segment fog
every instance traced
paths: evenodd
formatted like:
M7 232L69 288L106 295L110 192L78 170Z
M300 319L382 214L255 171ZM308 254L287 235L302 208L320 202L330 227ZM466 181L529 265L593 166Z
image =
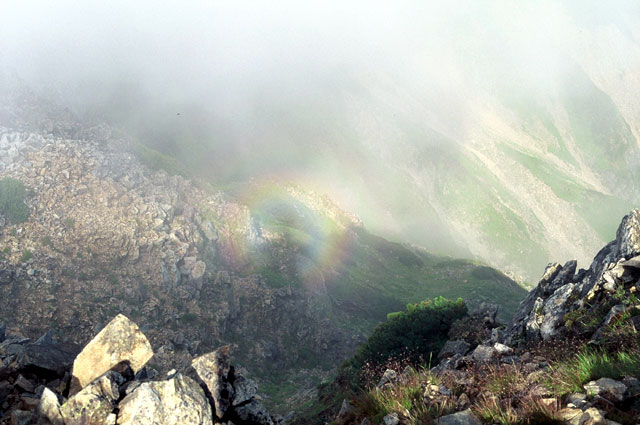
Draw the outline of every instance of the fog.
M392 234L410 234L422 222L432 225L430 241L419 235L412 241L447 245L448 234L439 230L436 222L411 198L421 187L397 194L400 171L385 184L375 180L391 170L386 161L409 161L413 147L462 144L473 135L478 107L510 95L544 98L571 77L584 50L585 35L613 28L637 48L640 37L640 4L636 1L397 1L248 2L236 1L151 2L139 1L6 1L0 6L0 65L2 70L18 77L30 87L72 109L81 119L110 122L145 144L181 158L194 170L221 185L238 180L266 177L300 181L334 196L342 205L369 220L375 229ZM411 142L404 129L422 124L437 136ZM403 230L400 220L412 223Z

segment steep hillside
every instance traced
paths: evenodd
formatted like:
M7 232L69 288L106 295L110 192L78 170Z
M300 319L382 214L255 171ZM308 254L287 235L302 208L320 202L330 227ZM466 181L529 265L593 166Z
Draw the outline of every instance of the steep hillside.
M636 209L624 217L617 231L616 239L602 248L588 269L576 270L576 260L548 265L537 286L520 305L514 319L505 326L494 322L491 317L465 317L462 301L453 302L440 299L431 304L416 306L378 327L356 355L341 367L342 376L324 389L323 395L309 416L297 420L301 424L330 422L339 425L370 423L376 424L417 425L430 423L451 424L636 424L640 416L640 305L637 296L640 279L640 211ZM406 347L421 347L419 351L408 356L398 356L398 340ZM350 374L360 377L361 386L351 387L345 373L349 367L357 369ZM422 329L440 322L439 332L421 333ZM425 363L426 353L440 351L433 362Z
M20 129L0 128L0 164L2 176L24 184L29 215L23 223L6 220L0 230L3 296L0 305L0 319L28 334L37 334L53 327L63 340L82 344L108 319L120 311L139 322L155 346L154 367L164 369L223 343L235 343L239 362L261 381L262 388L272 396L271 405L290 406L289 395L303 396L347 357L388 312L402 309L405 304L441 294L467 297L472 304L490 300L504 305L504 318L510 315L525 292L507 277L489 267L465 261L433 256L421 250L388 241L370 234L355 217L340 210L328 199L300 187L264 182L229 188L227 193L167 172L180 169L178 162L123 139L106 126L84 127L71 118L50 117L46 104L36 104L28 109L32 122L16 120L23 112L10 109L9 119Z

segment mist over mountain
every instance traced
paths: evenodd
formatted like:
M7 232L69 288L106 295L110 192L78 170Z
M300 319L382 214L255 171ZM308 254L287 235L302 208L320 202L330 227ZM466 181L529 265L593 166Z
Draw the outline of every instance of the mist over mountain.
M558 258L577 257L582 266L614 231L617 218L640 199L638 180L640 118L640 6L634 1L598 2L568 1L517 2L401 2L298 3L206 2L157 4L34 2L4 5L5 22L0 32L3 71L64 104L84 120L104 120L138 138L142 144L179 158L193 171L220 186L266 178L305 184L336 199L344 209L354 212L376 232L446 254L480 258L523 280L533 281L543 264Z

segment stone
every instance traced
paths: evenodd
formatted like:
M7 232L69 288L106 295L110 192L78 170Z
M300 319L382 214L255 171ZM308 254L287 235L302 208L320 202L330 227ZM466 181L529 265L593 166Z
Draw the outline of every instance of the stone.
M496 342L493 347L493 348L497 353L497 354L501 356L506 355L513 353L513 348L510 347L506 345Z
M355 412L355 408L354 407L347 399L343 399L343 401L341 405L341 407L336 417L336 421L339 423L345 423L349 420L351 415Z
M35 388L33 384L28 380L21 375L19 375L16 379L14 385L19 388L20 388L24 391L33 393Z
M0 323L0 343L1 343L5 340L6 336L6 324L4 323Z
M640 254L640 211L637 209L633 209L630 213L623 218L621 223L617 230L616 237L615 253L617 258L632 258Z
M34 424L35 416L32 412L20 410L15 410L11 412L11 425L29 425Z
M391 369L386 369L383 375L377 385L378 388L382 388L384 385L388 384L392 384L398 381L399 378L397 372Z
M469 398L467 394L466 393L462 393L458 398L457 403L457 407L461 409L464 409L470 406L471 403Z
M79 351L78 347L74 344L63 343L47 344L43 345L42 344L27 344L23 346L22 354L19 359L19 364L21 368L35 368L47 371L51 373L58 373L60 369L70 366Z
M242 423L246 423L254 425L275 425L273 420L262 403L256 400L253 400L248 403L235 408L235 413Z
M248 379L242 376L237 376L233 383L234 393L233 402L233 406L236 406L252 399L256 396L258 387L256 382L250 379Z
M234 397L234 390L229 380L229 374L231 370L229 354L230 352L230 346L226 345L212 352L196 358L192 361L192 366L195 370L208 389L214 402L215 414L218 418L222 419L227 411Z
M624 396L627 390L626 385L619 381L614 380L610 378L601 378L596 381L592 381L583 386L588 395L598 395L613 401L623 401L625 397Z
M60 405L57 396L49 389L45 387L41 397L40 402L38 408L38 412L40 416L47 419L53 425L64 425L64 423L60 409Z
M574 425L578 425L581 418L583 414L582 410L575 408L564 408L558 412L558 416L568 424Z
M74 361L72 376L72 386L74 390L84 387L96 378L120 363L127 362L135 374L153 357L153 352L149 342L139 329L137 325L120 313L88 343Z
M398 425L400 422L400 420L397 413L391 413L384 416L383 421L384 425Z
M109 425L108 418L113 411L119 398L119 386L124 383L124 378L119 374L113 371L109 371L87 385L80 391L74 395L61 406L60 411L65 425L81 425L85 424L100 425Z
M587 403L587 398L586 394L578 393L572 393L574 394L570 394L567 398L567 406L580 409L584 407Z
M608 425L603 413L599 410L592 407L585 410L578 420L578 425Z
M473 360L477 362L489 362L495 357L496 353L495 349L491 347L483 345L478 345L474 351L473 350L472 356Z
M472 409L468 409L463 411L448 415L440 417L439 420L439 425L481 425L481 421L477 417L471 410Z
M188 425L209 425L213 424L211 408L201 387L192 379L181 374L177 374L174 378L167 380L141 383L134 391L127 395L119 404L119 411L117 415L117 424L122 425L144 425L148 424L161 425L181 424Z
M442 349L440 351L438 355L438 359L441 360L455 356L457 354L463 356L469 351L470 345L466 342L462 340L451 340L446 342Z
M54 340L55 333L53 330L49 330L39 338L35 341L35 344L40 345L51 345L55 343Z

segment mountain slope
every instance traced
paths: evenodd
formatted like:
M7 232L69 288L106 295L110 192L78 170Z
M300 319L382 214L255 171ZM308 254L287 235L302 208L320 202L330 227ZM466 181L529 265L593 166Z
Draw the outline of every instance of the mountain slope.
M0 131L0 165L3 175L24 183L30 215L24 223L6 223L0 230L3 274L0 319L32 335L53 327L64 341L83 343L110 317L121 312L138 321L148 332L156 354L152 364L159 370L179 366L193 355L226 343L235 343L236 358L258 378L272 398L270 404L291 405L290 396L309 397L308 391L354 350L368 332L390 312L434 295L468 296L471 304L487 301L502 303L507 317L525 292L514 282L493 269L465 261L433 256L419 249L394 243L370 234L355 217L340 210L329 199L302 188L268 181L227 189L227 193L164 171L171 159L149 150L141 151L106 126L85 127L72 119L50 119L43 104L36 104L46 112L17 131L3 126Z

